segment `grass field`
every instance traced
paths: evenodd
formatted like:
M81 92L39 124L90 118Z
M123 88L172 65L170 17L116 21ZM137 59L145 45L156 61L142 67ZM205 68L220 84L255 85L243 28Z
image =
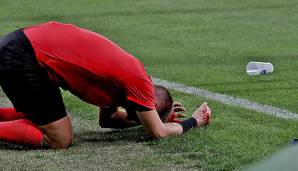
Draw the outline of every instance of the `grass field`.
M109 38L134 55L142 61L150 75L159 78L202 88L212 91L243 98L263 104L279 107L297 113L298 95L298 69L298 50L297 21L298 16L297 9L298 3L290 0L265 0L261 1L229 0L216 1L212 0L128 0L124 1L108 0L93 1L89 0L62 1L30 0L23 1L19 0L9 1L0 0L0 36L18 28L53 20L70 23L98 32ZM121 131L117 130L102 129L97 126L97 108L84 103L68 93L64 91L64 98L68 111L72 114L75 130L75 138L73 146L67 150L42 150L34 151L3 143L0 144L0 169L44 170L99 169L125 170L140 169L157 169L236 170L267 157L273 153L287 146L293 137L298 137L297 130L298 126L297 121L285 120L268 116L238 107L224 105L215 101L208 101L214 115L212 123L208 127L192 130L183 136L166 138L158 141L144 141L145 134L141 127ZM274 74L252 77L247 76L245 72L245 65L251 60L272 62L275 68ZM172 91L176 101L182 101L188 109L187 115L190 116L196 105L207 99ZM1 94L1 106L9 105L6 98Z

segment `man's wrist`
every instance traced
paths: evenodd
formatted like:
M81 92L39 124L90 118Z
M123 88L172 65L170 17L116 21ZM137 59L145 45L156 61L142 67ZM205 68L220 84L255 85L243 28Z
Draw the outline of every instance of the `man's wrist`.
M196 121L197 125L199 125L199 119L193 116L191 117L194 118Z
M190 118L185 120L180 123L178 123L182 126L183 130L183 134L184 133L193 128L197 127L198 123L197 124L197 119L193 117Z

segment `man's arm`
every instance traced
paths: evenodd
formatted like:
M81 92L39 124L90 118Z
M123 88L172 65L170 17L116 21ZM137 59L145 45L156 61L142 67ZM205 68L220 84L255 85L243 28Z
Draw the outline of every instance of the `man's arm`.
M181 125L176 123L162 123L161 119L160 119L156 110L149 110L151 111L146 111L138 112L137 110L137 114L146 131L148 132L151 137L158 139L164 137L170 136L179 135L183 133L183 129Z
M170 136L179 135L191 128L196 127L200 127L203 125L208 124L209 120L211 116L211 111L206 102L199 107L195 110L191 118L180 123L162 123L156 111L156 110L145 111L139 112L137 110L137 114L146 131L148 132L151 137L158 139L164 137Z

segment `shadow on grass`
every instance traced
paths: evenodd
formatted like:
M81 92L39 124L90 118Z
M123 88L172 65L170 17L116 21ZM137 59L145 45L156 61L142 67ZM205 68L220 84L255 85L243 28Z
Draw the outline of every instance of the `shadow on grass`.
M76 142L80 143L83 142L88 142L95 143L99 142L103 143L118 142L124 143L122 142L146 142L152 140L145 132L143 128L141 127L135 127L137 128L121 129L116 129L100 131L82 131L74 134L75 143Z
M135 127L137 128L121 129L103 130L93 131L87 130L74 133L74 138L73 142L72 147L77 146L85 145L85 143L90 143L95 144L97 143L102 146L105 145L110 145L110 143L118 144L122 144L126 142L130 142L141 143L151 141L153 140L147 135L142 127ZM26 151L35 150L28 147L25 147L13 144L0 141L0 150ZM42 149L40 150L44 150L46 149Z
M35 150L33 149L28 148L30 147L25 147L13 144L0 141L0 150L7 150L20 151L24 151Z

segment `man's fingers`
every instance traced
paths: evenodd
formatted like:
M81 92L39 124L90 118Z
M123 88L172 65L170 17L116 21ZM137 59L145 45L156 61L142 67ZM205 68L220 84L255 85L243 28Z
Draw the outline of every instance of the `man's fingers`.
M183 118L187 115L179 113L172 113L170 114L169 115L167 119L167 122L174 122L179 123L183 121L176 118Z
M183 112L187 110L183 107L179 106L177 107L175 107L173 108L174 112Z
M182 106L182 103L178 102L173 102L173 105L171 106L175 107Z
M176 114L177 119L178 118L183 118L187 116L185 114L181 114L180 113Z

